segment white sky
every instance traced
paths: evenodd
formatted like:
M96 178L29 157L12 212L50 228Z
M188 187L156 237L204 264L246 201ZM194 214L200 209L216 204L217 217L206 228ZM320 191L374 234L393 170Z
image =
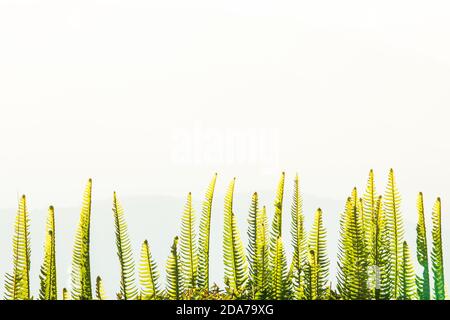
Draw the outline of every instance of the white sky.
M51 203L58 207L79 206L84 185L88 177L94 178L96 199L110 199L114 189L124 196L165 194L183 197L190 190L200 198L213 172L218 171L223 178L219 184L221 191L233 176L239 176L238 191L274 190L280 171L285 170L292 176L297 171L302 175L303 189L307 194L344 201L354 185L362 186L370 168L375 168L382 191L389 167L395 167L404 201L405 218L415 222L415 197L418 191L424 191L429 207L433 198L441 194L445 213L450 204L450 128L450 3L446 1L323 1L237 0L215 1L182 0L152 1L115 0L37 1L3 0L0 6L0 208L15 208L19 192L29 195L31 208L41 208ZM223 153L234 156L225 162ZM210 135L224 140L207 140Z

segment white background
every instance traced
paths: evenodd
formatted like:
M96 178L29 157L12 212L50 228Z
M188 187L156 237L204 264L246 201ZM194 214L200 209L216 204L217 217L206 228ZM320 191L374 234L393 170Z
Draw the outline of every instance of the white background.
M36 1L4 0L0 3L0 205L1 275L10 270L12 225L18 194L28 194L32 227L34 293L38 288L37 277L42 254L45 207L52 203L57 209L59 286L65 286L82 191L88 178L94 178L93 247L93 275L101 274L111 297L119 289L110 206L113 190L117 190L126 210L136 257L142 239L149 238L161 269L168 253L171 239L178 231L184 195L191 191L199 202L213 172L219 171L218 196L214 214L213 279L220 283L222 278L220 245L222 197L229 179L238 176L237 192L240 198L236 208L243 235L251 192L260 190L265 204L271 208L279 175L285 169L289 188L295 172L299 172L305 196L305 213L310 224L315 207L323 206L330 229L330 254L335 268L336 227L339 215L353 186L363 187L370 167L376 170L379 191L383 191L389 167L396 169L410 245L414 248L415 198L419 190L425 193L428 216L435 197L443 196L443 221L447 229L450 187L449 107L450 103L450 4L446 1L289 1L249 0L206 1L190 0L148 1L118 0ZM252 138L247 141L237 138L229 144L205 137L208 132L219 138L229 135L246 136L248 128ZM253 159L248 151L255 140L261 142ZM224 163L223 152L242 158ZM180 149L187 157L179 160ZM214 157L199 154L216 152Z

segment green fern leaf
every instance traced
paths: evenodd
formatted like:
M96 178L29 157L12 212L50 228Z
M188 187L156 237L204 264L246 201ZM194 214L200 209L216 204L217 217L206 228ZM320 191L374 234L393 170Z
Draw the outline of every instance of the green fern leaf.
M271 277L269 265L269 255L268 232L268 222L266 210L265 205L261 210L257 212L256 223L257 223L256 248L256 258L255 289L254 287L255 294L255 298L258 300L269 299L271 296Z
M229 292L234 296L240 297L245 287L248 277L248 268L247 261L240 235L235 215L233 211L233 198L235 182L234 178L229 187L225 198L224 213L223 253L223 258L225 269L225 283Z
M124 215L124 211L119 201L115 192L114 191L113 200L113 213L115 225L115 230L117 253L120 265L120 291L121 297L125 300L131 300L136 299L138 292L135 283L135 267L131 244L128 234L128 230Z
M45 250L43 263L41 267L40 282L40 291L39 296L41 300L57 300L57 282L56 265L55 234L55 226L54 209L51 205L48 211L48 215L46 229Z
M402 250L402 258L400 266L400 272L399 279L400 283L398 300L414 300L417 296L417 291L415 283L415 276L414 269L412 264L410 252L406 242L404 240Z
M184 284L184 288L189 290L195 288L196 284L198 260L195 230L195 215L192 206L192 197L190 192L187 197L187 200L182 217L182 221L180 241L180 263Z
M30 257L31 253L30 244L29 220L26 201L26 197L22 196L19 202L19 208L16 216L15 225L15 229L13 239L13 272L6 275L5 289L6 293L6 299L13 300L30 300L30 281L29 277L30 267Z
M416 278L416 282L418 291L418 295L420 300L430 300L430 291L429 272L428 251L426 230L426 226L424 213L424 209L423 194L419 193L417 201L418 219L417 228L416 226L417 236L416 242L417 248L417 259L419 264L423 269L422 275L418 275Z
M178 237L175 237L167 263L166 268L167 291L167 295L168 299L173 300L180 300L183 292L183 284L180 267L180 257L178 251Z
M292 275L293 285L293 289L295 293L295 296L298 300L303 298L302 277L302 267L305 261L307 248L307 239L304 226L303 203L300 191L298 174L294 181L294 188L291 212L291 232L293 252L293 257L290 274Z
M432 269L433 273L434 285L434 300L445 300L446 295L445 293L444 270L443 251L442 242L441 219L441 201L439 197L434 204L432 215L432 219L433 223L432 234L433 245L431 253Z
M198 273L197 277L198 287L205 290L209 290L209 270L210 236L211 215L214 191L217 177L217 172L214 176L207 189L205 198L203 202L202 209L202 213L200 221L199 231L198 248Z
M255 192L252 197L251 205L250 207L248 219L248 228L247 232L248 240L247 257L249 265L249 279L248 284L251 292L253 297L256 293L255 284L258 276L257 261L258 260L257 253L258 230L259 224L258 226L257 216L259 211L258 202L258 194Z
M282 300L287 299L290 295L290 290L288 281L287 268L287 263L284 249L282 240L281 236L277 241L273 263L272 268L272 278L271 276L272 286L273 298L277 300Z
M346 207L341 219L340 237L338 259L338 281L337 288L342 298L346 300L362 300L370 298L368 286L368 271L367 254L365 242L365 231L362 222L363 219L360 213L360 208L354 197L347 200Z
M155 300L160 292L158 281L159 279L159 272L158 274L156 263L152 257L149 246L146 239L142 245L140 266L139 269L140 281L142 288L141 295L142 299L149 300Z
M99 300L108 300L104 289L103 282L100 276L99 275L96 279L96 299Z
M402 217L400 207L401 198L397 188L393 170L391 169L389 173L388 182L384 199L384 210L386 217L386 227L387 239L391 245L390 249L389 270L389 276L391 283L391 288L387 298L396 298L399 294L399 282L400 266L402 254L402 247L404 232Z
M329 276L329 266L330 262L326 250L326 231L323 224L322 211L320 208L316 211L314 223L309 237L309 250L315 253L313 255L315 260L314 263L310 263L310 269L318 274L312 274L311 277L314 281L313 283L318 286L314 290L314 296L318 299L323 299L326 295L328 278ZM311 259L311 253L310 256Z
M92 181L90 178L85 189L83 197L83 203L80 215L79 225L76 232L75 241L73 252L71 278L72 283L71 298L74 300L92 300L92 291L90 267L90 227L91 205Z

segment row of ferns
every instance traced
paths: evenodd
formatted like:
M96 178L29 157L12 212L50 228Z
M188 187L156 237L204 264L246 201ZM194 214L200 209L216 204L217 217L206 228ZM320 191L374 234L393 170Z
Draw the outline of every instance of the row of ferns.
M304 217L298 176L295 177L291 206L290 237L293 254L289 262L285 252L282 229L285 177L284 172L278 185L272 222L269 224L265 206L260 206L257 193L253 194L248 216L248 242L246 250L241 239L233 206L235 179L231 181L225 197L223 235L224 289L211 283L209 278L210 230L211 212L217 175L210 182L202 207L198 235L190 192L183 212L180 234L174 238L165 269L166 279L163 285L148 242L144 241L141 248L140 261L136 268L122 207L115 193L113 199L113 212L118 260L120 265L120 291L114 295L119 299L288 299L309 300L340 299L361 300L365 299L442 300L446 298L444 279L443 252L441 234L441 202L438 197L432 211L431 247L429 251L422 192L418 195L417 206L418 213L416 255L421 272L416 275L409 246L404 239L404 230L400 208L400 197L393 172L391 169L386 190L383 196L377 194L372 170L364 193L361 197L355 188L347 200L340 221L340 234L337 264L337 278L333 286L329 278L330 261L327 255L326 233L321 208L316 211L312 228L307 235L304 225ZM64 289L61 298L68 300L108 299L99 276L91 284L90 261L90 233L92 181L90 179L85 190L80 218L74 244L70 290ZM25 195L20 200L13 239L13 271L6 276L6 298L14 300L33 299L30 289L30 245L29 222ZM55 210L50 206L46 228L45 253L41 268L39 300L58 300L55 240ZM138 270L139 286L136 280Z

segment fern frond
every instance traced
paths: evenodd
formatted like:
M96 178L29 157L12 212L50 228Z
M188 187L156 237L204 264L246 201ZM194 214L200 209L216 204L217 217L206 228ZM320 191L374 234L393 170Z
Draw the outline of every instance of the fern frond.
M342 298L346 300L362 300L370 298L368 286L368 272L367 253L365 243L365 231L362 222L362 216L359 211L358 205L352 198L348 198L345 210L342 216L341 221L340 237L338 259L338 281L337 288Z
M386 228L386 219L384 214L382 196L378 196L378 199L376 203L374 220L376 221L372 235L372 247L370 253L371 257L370 262L371 263L369 271L369 282L374 292L374 298L377 300L390 298L391 286L391 282L389 277L390 271L390 266L389 262L390 258L390 244L387 237Z
M41 267L40 282L40 289L39 296L41 300L57 300L57 284L56 261L55 238L55 225L54 210L53 206L49 206L48 215L46 227L46 235L44 251L44 259L43 263Z
M304 287L304 299L309 300L317 300L321 299L321 295L319 291L320 286L318 281L319 267L317 263L317 259L314 250L309 250L306 261L303 267Z
M29 277L30 267L30 257L31 253L30 244L29 220L26 201L26 197L22 196L19 202L19 208L16 216L15 225L15 229L13 239L13 272L6 275L5 289L6 293L6 298L10 300L30 300L30 281Z
M433 208L432 215L433 228L432 229L432 240L433 245L431 253L432 269L433 273L434 285L434 300L445 300L445 293L444 270L443 251L442 242L441 219L441 199L438 197Z
M235 179L233 179L230 184L225 198L224 213L223 251L223 258L225 270L225 284L232 295L239 297L245 287L248 277L248 266L246 257L240 235L235 215L233 211L233 198L235 183Z
M388 182L384 199L384 210L386 217L386 225L387 239L391 245L390 252L390 278L392 283L392 287L389 295L392 299L399 295L399 276L402 253L402 247L404 232L402 217L400 209L401 198L397 188L393 170L391 169L389 173Z
M255 283L258 276L257 261L257 243L258 239L257 237L259 224L258 226L257 216L259 211L258 202L258 194L255 192L252 197L250 209L249 211L247 236L248 236L247 258L249 265L249 279L248 284L252 293L256 293L255 287Z
M370 253L369 257L371 265L374 265L374 258L375 254L374 249L374 244L376 225L377 221L376 217L376 206L378 198L375 185L374 174L373 170L370 170L365 192L363 196L363 206L362 206L364 221L365 232L367 240L367 248Z
M271 256L273 259L275 252L276 248L276 244L278 240L278 238L282 236L282 212L284 193L285 173L283 172L279 181L277 191L276 198L274 204L275 209L273 218L272 222L271 239L271 243L270 248L271 252Z
M167 263L166 268L167 291L167 295L168 299L173 300L180 300L183 292L183 284L181 272L180 267L180 257L178 253L178 237L175 237Z
M415 275L413 265L411 259L410 252L406 242L404 240L402 250L402 258L400 266L400 273L399 277L400 283L398 300L411 300L416 299L417 293L415 282Z
M271 290L271 277L269 265L269 255L268 232L268 222L266 210L265 205L257 214L256 220L257 226L256 255L255 295L257 300L261 300L270 298Z
M313 289L318 299L322 299L326 295L328 278L329 274L329 266L330 262L327 255L326 232L324 225L323 224L322 211L320 208L316 211L314 223L310 234L309 241L309 248L310 252L314 252L313 256L314 256L315 261L312 265L310 262L313 271L317 272L317 274L313 274L311 278L316 278L314 283L318 287Z
M103 282L100 276L99 275L96 279L96 296L97 300L108 300L104 289Z
M287 268L287 263L284 249L282 240L281 236L277 241L273 263L272 268L272 275L271 279L272 283L273 299L279 300L283 300L288 298L290 294L290 290L288 281Z
M76 232L75 241L73 252L71 278L72 283L71 296L73 300L91 300L92 298L91 271L90 273L90 228L91 206L92 180L90 178L83 194L83 201L78 228Z
M124 211L119 201L115 192L114 191L113 200L113 213L115 225L115 231L117 251L120 267L120 291L121 297L125 300L131 300L136 299L138 292L135 283L135 267L131 244L128 234L128 228L125 220Z
M302 267L305 261L307 249L307 239L304 225L303 202L299 186L299 179L297 174L294 181L294 187L291 212L291 232L293 252L293 258L291 268L291 272L293 279L293 290L297 299L302 299L303 295L302 280Z
M215 173L212 180L209 185L206 192L205 198L203 202L202 209L202 214L200 220L199 232L198 247L198 273L197 277L198 287L205 290L209 290L209 266L210 244L210 234L211 216L214 192L217 177L217 173Z
M65 288L64 287L62 292L63 300L71 300L70 294L68 290Z
M426 230L426 226L424 212L424 207L423 196L422 192L420 192L417 199L418 221L416 229L417 233L416 243L417 249L417 259L419 264L423 269L422 275L418 275L416 278L416 282L418 291L418 296L420 300L430 300L430 291L429 272L428 251Z
M192 205L192 196L189 192L183 214L182 219L180 242L180 263L185 289L192 289L196 287L197 270L198 260L195 230L195 216Z
M140 267L139 268L140 282L142 287L141 294L142 299L148 300L149 299L153 300L156 299L160 292L158 280L159 280L159 275L156 263L152 257L147 239L142 243Z

